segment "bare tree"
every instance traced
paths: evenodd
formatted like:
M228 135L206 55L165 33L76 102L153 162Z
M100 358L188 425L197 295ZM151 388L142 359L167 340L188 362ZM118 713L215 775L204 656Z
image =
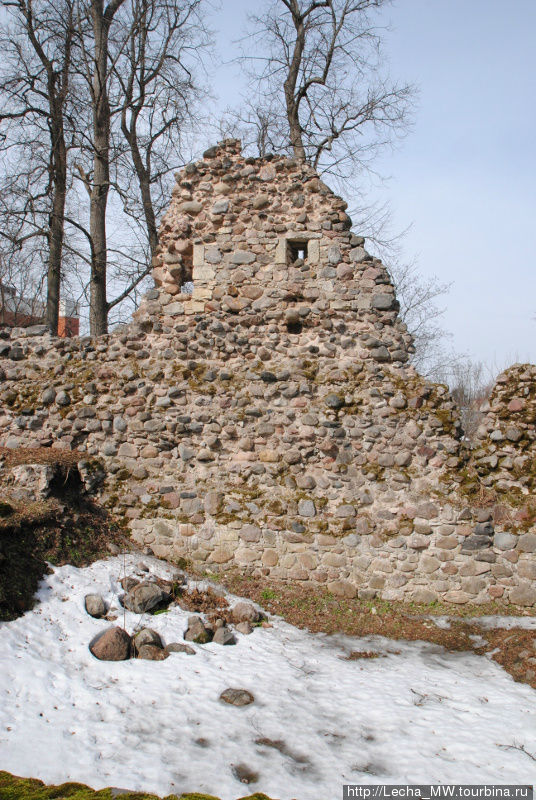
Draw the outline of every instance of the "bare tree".
M482 419L483 415L480 409L484 402L489 398L497 372L486 366L481 362L474 362L469 359L465 359L452 367L448 379L452 394L458 405L460 411L462 426L468 440L472 440Z
M20 221L15 217L8 218L0 213L4 225L11 225L11 229L4 227L0 244L0 324L12 326L24 326L44 319L46 307L46 274L40 262L36 263L33 237L24 241L20 228Z
M121 131L128 146L128 168L133 169L137 180L141 210L144 218L150 250L152 254L157 246L156 216L161 209L162 180L181 164L181 145L185 129L191 129L195 116L194 105L204 93L194 77L192 70L193 61L210 40L203 23L204 0L168 0L162 3L151 0L131 0L126 21L128 32L124 53L115 61L114 74L120 88L120 100L119 107ZM126 212L138 216L133 197L119 186Z
M79 19L79 39L82 50L83 73L88 85L91 101L92 119L91 134L92 166L91 173L85 173L86 186L90 184L90 212L89 231L91 243L90 309L90 334L95 335L107 333L107 238L106 234L107 206L110 187L110 145L111 129L110 84L112 72L110 62L110 30L115 16L126 0L111 0L107 4L102 0L88 0L82 4ZM90 42L85 22L88 18L91 23L91 38Z
M64 235L64 216L68 184L67 149L65 128L69 102L74 30L74 0L5 0L2 4L11 14L11 26L3 25L0 36L4 57L0 91L3 104L0 120L8 125L2 144L3 148L10 153L10 163L19 161L19 173L31 180L26 181L28 196L16 212L28 222L23 236L46 236L48 242L46 322L53 334L57 332ZM32 170L20 165L30 154ZM40 221L36 213L37 204L41 210Z
M109 312L134 295L151 269L151 257L157 245L157 219L168 199L169 177L183 162L181 154L185 132L193 128L195 121L194 105L203 93L192 74L209 39L203 23L203 11L207 0L116 0L105 8L101 2L91 0L88 8L92 23L92 51L86 43L87 31L83 34L84 71L90 90L93 115L91 141L80 132L81 156L76 167L90 198L90 225L86 232L90 247L91 274L89 296L91 333L106 331ZM111 244L106 228L109 195L113 214L125 212L121 227L127 244Z
M413 90L411 86L392 83L383 75L380 31L374 24L373 13L389 0L270 0L266 13L250 16L252 32L246 40L248 51L242 58L249 66L256 91L248 113L241 120L256 125L263 117L270 119L271 137L280 150L290 150L296 159L307 162L320 171L329 172L341 178L350 178L358 168L363 168L394 135L405 131ZM260 107L262 115L255 113Z

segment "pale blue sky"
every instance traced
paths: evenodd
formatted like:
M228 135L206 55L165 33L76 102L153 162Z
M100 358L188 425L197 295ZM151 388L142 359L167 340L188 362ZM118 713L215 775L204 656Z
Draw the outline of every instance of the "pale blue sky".
M392 78L417 84L420 90L413 129L394 154L385 154L379 169L391 179L377 190L378 198L391 201L396 230L412 225L403 249L409 259L416 255L421 273L437 275L442 282L454 282L446 301L445 327L452 331L454 348L501 367L515 359L536 361L536 265L531 245L535 230L536 168L536 0L399 0L386 8L383 17L393 28L385 37L385 51L390 58ZM222 55L228 59L236 49L232 42L243 32L247 10L262 11L263 0L223 0L221 11L210 21L217 30ZM238 103L242 77L236 67L219 67L214 85L221 106Z

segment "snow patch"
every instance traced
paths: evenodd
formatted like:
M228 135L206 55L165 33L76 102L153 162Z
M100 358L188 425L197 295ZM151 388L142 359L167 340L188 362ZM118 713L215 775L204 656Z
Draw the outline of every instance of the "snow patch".
M503 749L514 742L533 753L536 708L532 689L516 682L494 662L472 654L448 653L433 644L393 642L379 637L357 638L308 634L273 617L273 628L256 629L250 636L238 636L238 645L225 648L213 643L196 647L196 656L173 654L165 661L98 662L89 652L88 643L108 625L124 623L129 633L145 624L157 630L166 643L181 641L190 613L174 607L167 613L142 618L119 607L120 577L134 572L138 556L119 556L79 569L66 565L45 578L39 592L40 605L20 619L0 625L3 667L0 679L0 743L3 769L55 783L76 779L97 788L113 785L163 794L200 791L231 800L255 790L283 800L340 796L343 784L531 783L534 763L521 751ZM93 619L84 610L84 596L100 592L119 615L116 623ZM255 697L255 703L239 708L224 704L218 697L228 687L248 689ZM372 649L385 654L383 658L353 661L345 660L350 651ZM154 574L170 578L174 569L155 559L144 559ZM239 779L245 767L260 778L246 790Z

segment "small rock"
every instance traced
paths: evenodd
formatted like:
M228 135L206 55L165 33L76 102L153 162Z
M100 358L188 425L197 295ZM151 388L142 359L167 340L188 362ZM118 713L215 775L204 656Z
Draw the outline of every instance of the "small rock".
M494 536L494 547L501 550L509 550L514 549L516 544L517 538L512 534L505 532L496 532Z
M249 635L253 632L254 628L248 621L238 623L235 627L238 632L244 635Z
M324 401L328 407L334 409L338 409L344 406L344 400L339 394L331 393L326 396Z
M183 653L191 655L195 655L196 653L195 649L188 645L180 643L174 643L167 644L166 650L170 653Z
M236 639L234 635L230 629L223 625L217 628L214 634L213 638L213 642L222 645L232 645L236 644Z
M516 605L530 607L536 604L536 590L529 583L525 583L511 589L509 597L510 602Z
M136 586L140 584L139 580L131 576L126 576L120 580L120 583L125 592L129 592Z
M252 603L240 601L231 609L232 618L235 623L255 623L259 621L263 618L261 613L256 609Z
M494 533L494 528L493 524L489 521L481 522L480 521L475 525L474 532L474 536L485 536L492 537Z
M151 645L162 649L164 645L160 636L157 632L150 628L142 628L133 638L133 642L136 649L138 650L145 645Z
M41 400L44 405L49 405L55 401L56 397L56 390L52 388L48 388L44 390L41 396Z
M191 641L201 644L209 643L213 637L213 632L206 627L200 617L193 616L188 618L188 627L184 634L184 640Z
M526 533L519 536L517 545L518 549L522 552L532 553L536 552L536 534L530 533Z
M125 630L119 627L114 627L105 631L90 647L90 651L98 660L113 661L127 660L130 656L131 650L131 638Z
M167 659L169 656L169 652L166 650L151 644L144 644L138 649L137 656L140 659L160 661Z
M245 689L228 688L220 694L220 699L225 703L239 707L248 705L254 702L254 695Z
M89 594L85 596L85 608L87 613L94 618L100 618L105 616L107 611L106 603L100 594Z
M63 407L70 405L71 401L70 396L63 390L61 390L56 394L55 401L58 406Z
M316 509L315 505L313 501L308 499L304 499L299 501L298 506L298 514L303 517L311 518L316 516Z

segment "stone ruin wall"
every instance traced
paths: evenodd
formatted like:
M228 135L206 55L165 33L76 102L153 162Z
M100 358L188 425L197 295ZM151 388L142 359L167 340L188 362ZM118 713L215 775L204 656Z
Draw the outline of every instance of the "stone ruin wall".
M398 307L387 270L364 250L364 240L351 232L345 205L309 169L283 158L242 159L237 143L231 140L178 174L171 207L162 224L160 249L154 261L155 284L130 326L98 339L57 340L35 331L16 331L0 344L0 444L8 447L41 446L79 448L93 465L102 464L101 500L128 520L134 540L165 558L186 558L197 570L213 572L236 567L247 573L322 586L339 595L431 602L480 603L496 599L527 607L536 605L536 537L529 465L535 459L534 422L535 367L517 366L500 378L479 431L479 446L472 455L464 445L457 410L445 387L427 383L407 363L413 343L397 314ZM193 277L193 295L180 290ZM4 483L14 479L4 470Z

